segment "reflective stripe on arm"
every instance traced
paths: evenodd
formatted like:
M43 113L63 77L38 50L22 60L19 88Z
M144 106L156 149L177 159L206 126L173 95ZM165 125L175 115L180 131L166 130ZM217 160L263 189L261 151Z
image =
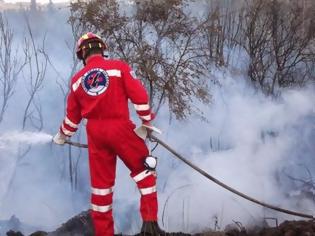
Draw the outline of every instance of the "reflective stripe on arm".
M140 116L141 119L147 121L151 121L152 117L151 118L151 114L144 116Z
M134 104L134 106L137 112L138 111L145 111L150 110L150 105L148 104Z
M81 83L82 77L80 77L74 84L73 82L72 88L74 92L78 89Z
M78 127L78 124L76 124L73 122L66 116L64 121L66 122L64 123L75 129L79 128Z
M154 119L154 115L152 115L152 114L149 103L144 103L146 104L133 104L140 119L144 120L145 121L150 121Z
M65 134L65 135L70 137L71 136L76 132L73 132L69 130L64 127L64 124L62 124L61 129L62 133Z
M106 70L106 72L108 75L109 76L121 77L121 71L116 69L111 69L113 70Z

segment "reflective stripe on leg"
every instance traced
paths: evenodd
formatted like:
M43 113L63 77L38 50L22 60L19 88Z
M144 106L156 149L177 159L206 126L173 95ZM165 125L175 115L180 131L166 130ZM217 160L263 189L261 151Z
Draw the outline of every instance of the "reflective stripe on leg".
M156 188L156 184L155 186L146 188L139 188L139 190L142 196L143 195L147 195L153 193L157 191Z
M148 170L145 170L141 172L135 176L133 178L135 182L138 182L142 180L151 175L152 175L152 172Z
M96 188L92 187L91 190L92 190L91 199L91 203L97 206L106 206L112 204L113 193L113 189L112 187L108 188Z
M92 194L98 195L100 196L104 196L109 194L113 192L113 188L112 187L110 188L101 189L99 188L93 188L92 186L91 190Z
M112 204L108 205L103 205L103 206L92 204L91 203L91 207L93 211L95 211L103 213L110 211L112 208Z

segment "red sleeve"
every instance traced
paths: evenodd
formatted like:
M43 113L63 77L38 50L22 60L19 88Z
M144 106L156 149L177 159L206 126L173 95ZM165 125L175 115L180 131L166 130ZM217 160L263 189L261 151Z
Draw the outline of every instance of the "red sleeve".
M145 88L139 79L137 79L135 74L125 62L123 65L123 79L128 98L130 99L134 106L139 117L142 121L150 121L154 119L154 115L151 111L149 99L149 97Z
M79 124L82 118L81 115L80 103L79 105L71 86L71 88L67 98L66 115L60 128L60 131L65 135L69 137L70 137L77 131Z

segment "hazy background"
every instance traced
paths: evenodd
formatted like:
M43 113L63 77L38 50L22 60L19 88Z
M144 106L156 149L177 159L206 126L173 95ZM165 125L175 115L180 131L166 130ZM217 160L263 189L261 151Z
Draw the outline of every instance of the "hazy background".
M233 69L238 68L238 74L230 68L218 69L214 65L209 74L209 85L212 101L207 105L194 102L203 113L205 120L193 115L182 121L171 118L167 104L163 105L154 124L164 132L160 137L188 159L218 179L242 192L258 199L278 206L311 214L314 210L314 188L312 176L315 170L314 158L315 148L314 103L315 99L314 86L310 84L302 89L284 89L281 96L277 98L268 97L256 89L248 82L245 69L249 59L240 51L232 55L231 62ZM37 48L42 48L44 40L45 55L38 54L39 68L43 68L46 59L47 66L40 85L25 116L25 112L35 79L41 69L36 70L36 60L27 63L18 76L3 119L0 124L0 220L7 220L13 215L26 224L45 230L53 230L69 218L80 212L89 208L89 180L87 152L76 148L62 147L51 144L50 139L57 131L64 116L64 99L68 80L72 73L74 39L67 21L70 9L65 5L50 10L44 9L36 13L20 10L5 12L4 15L13 31L12 50L18 60L23 61L25 53L25 41L32 37ZM230 193L209 181L176 159L160 146L152 153L159 157L158 175L159 217L161 226L168 231L199 232L206 229L222 229L228 224L239 221L246 225L261 223L264 217L276 217L280 220L299 218L277 213L253 204ZM119 161L114 199L115 231L131 234L138 232L142 223L138 210L139 192L129 176L129 172ZM85 143L85 130L83 125L74 140ZM69 169L69 151L71 155L71 176ZM30 35L27 26L27 18L33 35ZM138 123L137 117L133 115L134 120Z

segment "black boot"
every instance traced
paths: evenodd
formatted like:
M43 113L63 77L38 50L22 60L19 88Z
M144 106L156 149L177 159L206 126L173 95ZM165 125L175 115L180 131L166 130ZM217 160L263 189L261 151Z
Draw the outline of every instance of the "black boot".
M144 221L141 230L141 235L144 236L165 236L166 234L166 232L161 229L156 221Z

